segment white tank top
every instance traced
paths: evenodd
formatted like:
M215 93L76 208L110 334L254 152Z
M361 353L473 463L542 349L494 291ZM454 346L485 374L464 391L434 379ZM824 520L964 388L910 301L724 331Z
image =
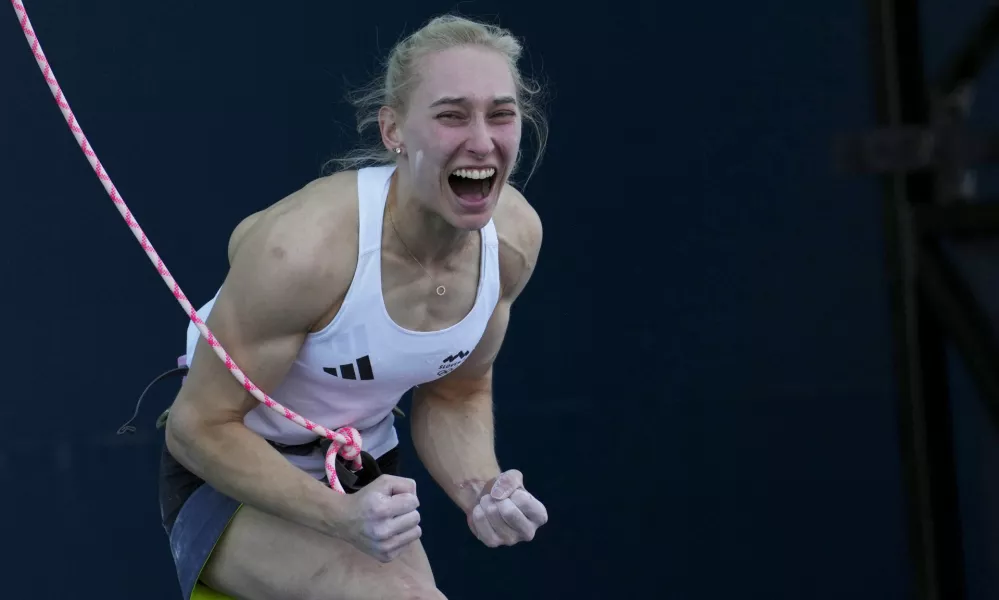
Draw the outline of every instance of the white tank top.
M474 306L464 319L449 328L428 333L403 329L390 318L382 298L381 245L384 209L394 166L363 168L358 173L359 231L358 259L354 276L338 314L325 328L308 336L284 381L270 394L276 401L305 417L332 430L345 426L356 427L362 436L362 449L377 458L398 444L392 411L404 393L415 386L438 379L458 367L479 342L500 295L497 234L492 220L482 229L480 275ZM264 437L284 445L306 444L319 437L261 404L245 415L244 424ZM324 478L323 454L318 448L309 456L285 455L289 460L318 479ZM191 322L187 330L187 361L191 365L199 333ZM205 321L218 294L197 312Z

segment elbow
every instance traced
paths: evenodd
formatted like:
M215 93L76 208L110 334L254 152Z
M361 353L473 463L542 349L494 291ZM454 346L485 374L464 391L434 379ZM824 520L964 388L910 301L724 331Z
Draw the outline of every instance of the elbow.
M171 453L176 455L177 451L182 448L185 438L185 430L183 425L179 423L180 419L175 408L171 408L170 414L168 416L164 427L165 433L165 443L167 448Z
M168 451L176 460L186 467L190 468L190 460L191 440L199 438L193 430L194 424L186 413L191 411L185 410L183 402L176 402L171 408L165 424L165 444Z
M165 444L169 453L186 468L200 477L205 478L204 469L211 466L230 444L239 430L245 428L241 415L235 412L222 412L205 408L205 403L182 390L170 410L165 426Z
M172 406L165 425L165 444L168 451L175 459L185 467L200 476L200 470L197 466L204 462L203 457L211 452L208 446L214 438L207 421L199 412L196 405L189 400L180 396Z

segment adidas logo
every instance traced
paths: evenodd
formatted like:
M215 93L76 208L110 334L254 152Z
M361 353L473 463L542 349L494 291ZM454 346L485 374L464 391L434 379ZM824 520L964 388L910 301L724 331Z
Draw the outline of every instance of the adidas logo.
M357 359L352 363L344 364L337 367L327 367L323 368L324 372L335 377L340 377L344 379L355 380L359 378L361 380L373 380L374 378L369 358L370 357L366 355ZM339 376L337 370L339 368Z

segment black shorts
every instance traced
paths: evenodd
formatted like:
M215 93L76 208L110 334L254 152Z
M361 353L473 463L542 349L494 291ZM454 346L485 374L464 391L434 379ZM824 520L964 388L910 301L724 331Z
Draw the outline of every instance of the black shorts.
M159 500L163 527L167 533L184 600L190 600L199 584L200 575L219 539L233 517L241 506L240 502L221 493L177 462L164 445L161 456L159 487ZM338 468L338 474L347 493L352 493L380 474L398 475L399 449L394 447L376 460L362 452L364 468L357 474L363 476L354 482L355 476ZM280 446L281 452L296 453L311 453L320 442L298 446Z

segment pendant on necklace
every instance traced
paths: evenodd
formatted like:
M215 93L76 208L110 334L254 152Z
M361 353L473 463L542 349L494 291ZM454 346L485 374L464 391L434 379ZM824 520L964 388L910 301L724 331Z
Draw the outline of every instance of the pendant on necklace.
M437 295L442 296L445 294L445 286L441 285L437 287L436 291Z

